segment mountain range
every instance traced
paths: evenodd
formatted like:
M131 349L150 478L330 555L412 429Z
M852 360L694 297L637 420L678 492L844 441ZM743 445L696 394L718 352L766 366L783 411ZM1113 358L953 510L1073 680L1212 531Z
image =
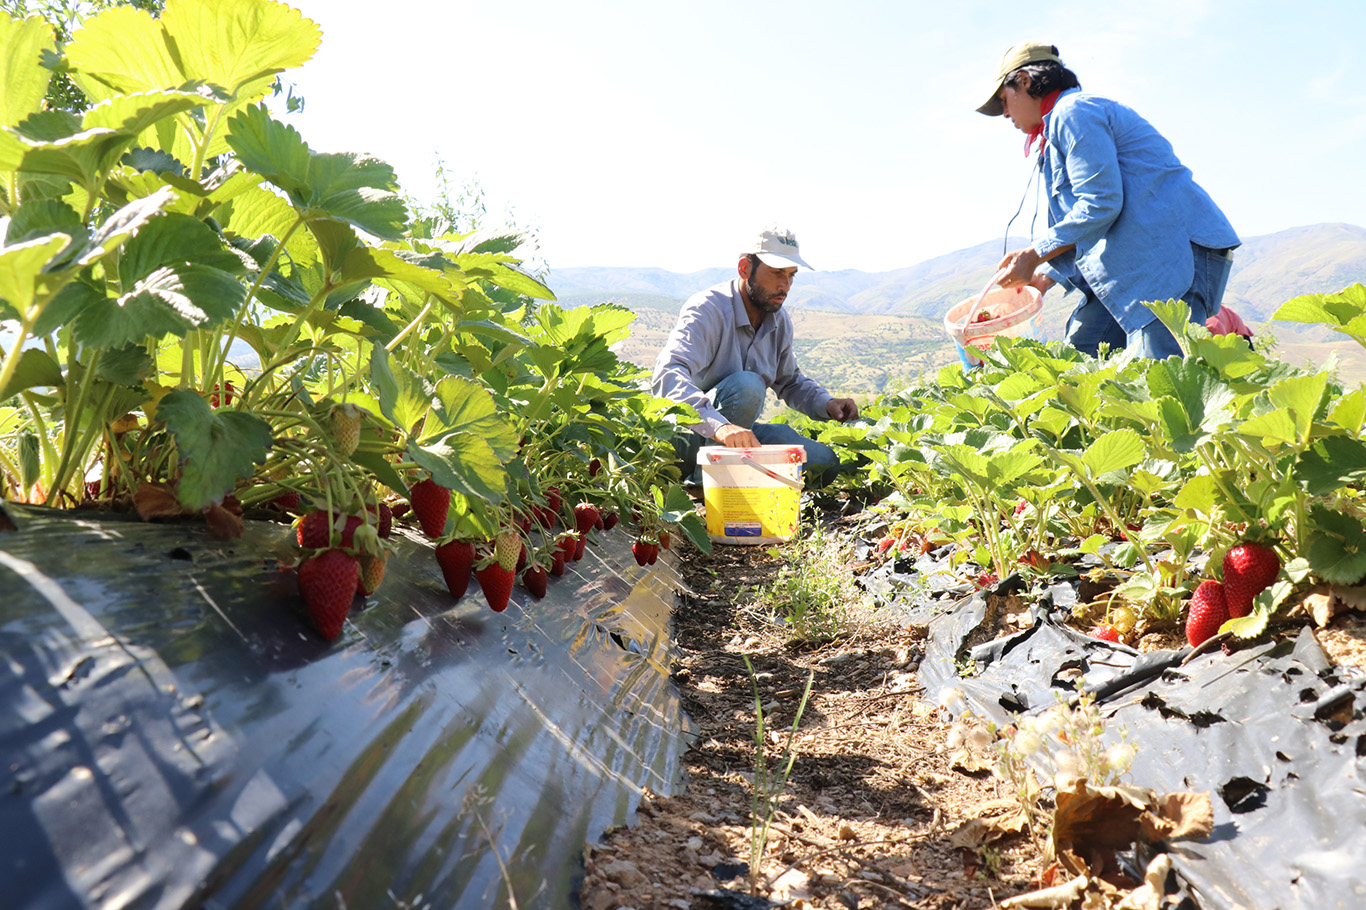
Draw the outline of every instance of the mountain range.
M830 367L842 377L847 391L880 391L889 380L954 361L956 352L943 330L942 318L952 304L976 295L991 277L1003 251L1028 245L1024 237L989 241L899 269L880 272L848 270L801 272L785 304L796 323L802 368L834 388ZM1300 294L1333 292L1366 279L1366 227L1335 223L1299 227L1247 238L1237 250L1224 301L1261 335L1272 334L1285 359L1322 364L1331 351L1340 354L1344 379L1366 378L1366 352L1335 332L1285 323L1266 324L1271 314L1285 301ZM695 292L735 276L733 263L683 274L656 268L563 268L551 272L548 283L564 306L613 301L636 311L635 340L623 346L623 356L643 365L651 363L684 300ZM1061 338L1066 319L1079 298L1054 292L1045 297L1045 338ZM816 349L828 341L835 345L828 358ZM809 359L813 353L828 369L822 374Z

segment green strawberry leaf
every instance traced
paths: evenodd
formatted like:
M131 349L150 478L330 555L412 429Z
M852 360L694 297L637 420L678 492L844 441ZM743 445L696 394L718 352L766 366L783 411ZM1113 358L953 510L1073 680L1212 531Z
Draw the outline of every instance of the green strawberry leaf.
M1312 294L1295 297L1280 306L1271 316L1271 320L1327 324L1339 328L1345 327L1366 312L1366 285L1357 283L1335 294Z
M495 503L502 501L506 495L507 475L503 465L486 440L468 433L453 432L428 444L409 443L406 452L408 458L429 472L436 483L469 497Z
M218 502L232 489L238 479L248 479L254 474L254 465L265 462L272 443L272 432L269 424L255 415L233 410L214 411L202 396L190 390L177 389L164 396L156 406L157 419L164 421L176 442L180 457L181 475L177 488L177 498L185 508L196 511Z
M13 245L58 234L83 238L87 236L87 232L79 214L63 200L46 198L31 200L26 197L24 202L11 216L4 241L5 245Z
M1333 405L1331 413L1331 420L1349 433L1359 435L1366 426L1366 387L1359 387L1352 391L1339 397Z
M1257 607L1247 616L1231 618L1221 625L1218 631L1219 633L1230 632L1236 637L1242 639L1252 639L1262 634L1268 625L1269 613L1263 608Z
M36 317L34 306L40 296L46 296L49 291L48 285L52 280L45 272L45 268L71 241L71 237L64 234L55 234L12 245L6 245L0 252L0 315L15 319L30 319Z
M36 348L27 348L21 352L15 372L6 386L0 390L0 400L6 400L21 392L34 387L55 387L63 384L63 376L61 368L46 351Z
M297 130L272 118L264 106L254 105L242 109L229 118L227 143L243 165L293 196L305 194L309 179L309 170L312 153Z
M1327 582L1335 584L1357 584L1366 574L1366 531L1360 520L1320 505L1312 505L1303 538L1310 541L1306 557L1314 573Z
M1308 449L1301 454L1294 467L1293 473L1296 480L1308 494L1317 496L1326 495L1346 486L1360 486L1366 479L1366 443L1346 436L1329 436L1315 440Z
M431 423L436 425L425 428L422 441L454 431L474 434L486 442L501 461L509 461L516 455L519 443L518 434L508 420L498 411L497 404L487 390L479 383L456 376L446 376L437 383Z
M3 15L0 19L0 60L4 61L3 91L0 91L0 126L13 127L29 115L40 110L53 72L42 64L45 54L54 51L55 43L51 27L40 15L21 19Z
M235 276L215 268L184 263L176 266L163 266L137 282L132 289L115 300L108 299L82 309L73 324L74 335L81 342L97 349L122 347L149 337L158 338L168 335L182 336L191 330L221 324L231 319L245 298L246 288Z
M401 363L394 362L382 345L371 345L370 379L378 393L381 413L403 432L411 434L432 406L432 393L421 378Z
M1136 431L1126 428L1108 432L1097 439L1087 448L1080 459L1092 478L1115 471L1120 471L1140 463L1146 456L1146 449L1143 441Z
M311 220L323 217L345 222L384 240L396 240L402 237L408 218L407 208L397 191L398 184L392 167L376 158L353 153L312 154L309 164L307 187L298 192L295 202L303 208L305 217Z
M201 81L223 88L231 97L243 87L304 63L312 57L320 44L321 32L317 24L303 17L299 11L285 4L266 0L235 0L228 4L212 2L179 2L168 5L160 19L187 81Z

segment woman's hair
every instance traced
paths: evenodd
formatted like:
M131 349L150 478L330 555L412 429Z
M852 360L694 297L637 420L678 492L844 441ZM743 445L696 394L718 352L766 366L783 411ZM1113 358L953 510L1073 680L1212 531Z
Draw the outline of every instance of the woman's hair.
M1013 88L1017 87L1017 77L1022 72L1027 73L1031 79L1028 94L1032 97L1042 97L1053 91L1081 87L1077 76L1060 62L1048 60L1026 64L1015 70L1005 79L1004 84Z

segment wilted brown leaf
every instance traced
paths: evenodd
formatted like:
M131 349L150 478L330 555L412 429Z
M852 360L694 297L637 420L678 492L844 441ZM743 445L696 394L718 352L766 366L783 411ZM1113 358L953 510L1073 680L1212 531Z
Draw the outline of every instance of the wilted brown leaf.
M157 518L179 516L184 512L171 487L164 482L144 482L140 484L134 495L134 505L141 519L147 521Z
M1000 908L1030 908L1030 910L1058 910L1069 907L1085 893L1090 878L1085 875L1081 875L1063 884L1012 897L1000 903Z
M244 529L244 524L242 518L221 505L213 504L204 510L205 517L212 536L225 539L235 539L242 536Z
M1212 807L1208 794L1191 792L1179 792L1160 796L1151 810L1143 815L1144 834L1150 842L1175 838L1204 838L1209 836L1213 829Z
M1028 817L1021 806L1013 800L994 800L979 805L970 811L975 816L958 827L950 836L950 844L955 847L969 848L974 850L1010 835L1021 833L1027 827Z

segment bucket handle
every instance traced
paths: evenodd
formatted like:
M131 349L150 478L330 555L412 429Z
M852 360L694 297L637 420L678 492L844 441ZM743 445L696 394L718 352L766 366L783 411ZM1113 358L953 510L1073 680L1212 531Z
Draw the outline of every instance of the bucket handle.
M971 307L966 316L959 326L960 329L965 330L972 322L986 297L992 288L1008 272L1003 269L992 276L983 288Z
M772 479L800 491L804 488L802 481L797 480L781 475L756 461L750 456L742 454L741 459L742 462L766 475Z

